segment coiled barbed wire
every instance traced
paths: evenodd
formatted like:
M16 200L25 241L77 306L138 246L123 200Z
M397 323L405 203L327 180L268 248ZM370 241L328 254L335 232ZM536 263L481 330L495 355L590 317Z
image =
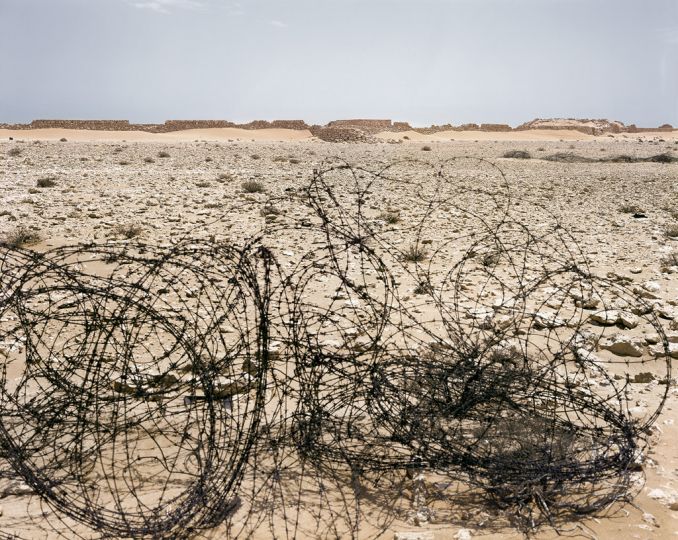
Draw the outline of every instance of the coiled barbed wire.
M284 538L356 536L368 526L376 533L411 510L428 510L425 504L412 502L422 472L445 480L437 484L473 489L526 532L548 521L554 526L575 515L603 511L630 494L630 474L641 457L645 434L662 409L671 375L667 339L652 304L625 285L593 274L575 239L551 216L536 229L514 212L508 180L500 169L486 160L465 158L436 165L402 160L375 172L334 159L320 165L306 189L307 202L317 218L299 226L274 226L240 246L187 239L165 247L137 242L67 246L41 254L7 246L0 247L0 342L6 345L1 375L0 448L16 473L61 516L108 537L182 538L225 524L228 537L247 536L264 527ZM627 380L610 371L615 360L596 351L624 327L656 332L660 350L623 362L650 365L667 384L658 406L641 419L629 413ZM374 194L386 190L416 192L418 215L392 226L375 208ZM309 248L284 265L266 238L289 234ZM446 505L454 505L454 495L436 488ZM464 224L454 233L444 228L451 222Z

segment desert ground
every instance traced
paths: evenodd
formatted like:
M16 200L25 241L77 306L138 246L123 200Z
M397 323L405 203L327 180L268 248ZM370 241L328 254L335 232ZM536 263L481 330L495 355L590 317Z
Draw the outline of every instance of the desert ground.
M60 246L87 243L125 243L133 239L165 246L187 238L241 244L258 233L285 266L310 249L303 238L286 232L318 218L304 199L304 189L325 160L341 160L371 172L403 160L439 164L454 158L483 158L484 162L464 161L463 173L450 175L470 190L456 202L491 221L493 209L486 196L470 194L475 189L505 196L508 211L535 230L555 221L569 232L588 261L592 273L634 289L652 301L674 352L678 349L678 163L604 161L618 155L645 158L666 153L678 154L678 132L594 137L573 131L530 131L506 133L444 132L428 135L411 132L377 134L375 143L326 143L303 131L215 129L162 134L57 130L0 131L0 238L11 238L20 228L35 234L29 249L41 252ZM668 385L668 397L651 431L646 459L633 478L633 501L613 505L603 514L537 530L533 538L555 538L560 533L575 537L653 539L678 538L678 389L675 378L660 381L632 382L625 393L634 415L641 418L656 409ZM444 519L416 520L403 511L382 529L367 519L357 538L415 538L445 540L468 538L505 539L524 538L524 534L493 514L467 513L463 508L448 512ZM51 524L54 512L21 480L9 477L0 483L0 532L24 538L58 538ZM413 240L408 226L420 219L426 209L418 202L418 182L394 184L379 180L371 191L366 211L376 216L388 213L399 217L389 233L392 244L403 247ZM639 327L631 332L643 355L631 358L608 350L597 350L616 375L633 377L646 369L639 358L650 366L662 365L649 330ZM452 235L467 238L465 218L451 208L417 233L431 251ZM403 303L418 298L416 280L404 268L393 269ZM592 160L550 161L544 158L561 152ZM224 538L229 533L219 525L197 537ZM254 538L271 538L269 523L248 532ZM415 181L425 166L395 168ZM350 201L349 184L333 183L334 192ZM528 160L502 157L513 149L529 152ZM456 259L453 248L435 262L441 267ZM315 529L299 527L296 537L319 537ZM90 530L70 524L84 538L98 537ZM277 535L285 537L283 521L276 521ZM240 523L246 518L238 510L233 520ZM426 314L426 304L415 308ZM339 527L335 537L347 534ZM616 331L632 330L622 325Z

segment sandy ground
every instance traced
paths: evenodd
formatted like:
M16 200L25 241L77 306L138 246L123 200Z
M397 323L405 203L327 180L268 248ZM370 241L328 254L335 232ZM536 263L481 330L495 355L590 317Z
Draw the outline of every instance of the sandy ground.
M152 133L137 131L102 131L55 129L14 130L0 129L0 140L11 137L20 140L34 140L57 141L63 138L73 141L108 142L153 142L242 141L292 141L314 139L309 130L270 129L248 130L236 128L214 128L189 130L164 133ZM588 135L575 130L560 129L556 130L540 129L522 131L502 132L467 131L443 131L431 134L422 134L415 131L391 132L383 132L376 135L378 139L388 141L428 141L432 142L451 141L585 141L616 139L648 141L662 139L678 140L678 129L668 133L621 134L598 136Z
M603 137L590 137L577 132L509 133L452 132L426 136L413 133L381 134L382 144L331 144L312 140L308 133L285 130L244 131L219 129L163 134L107 132L76 132L64 130L0 131L0 236L23 224L41 234L45 239L36 250L76 242L114 238L116 225L140 224L144 240L161 243L189 235L237 242L264 228L267 220L260 210L270 204L282 210L274 221L292 225L310 217L310 210L292 195L309 182L312 169L324 159L336 156L374 170L403 157L435 162L465 155L487 158L501 167L508 179L516 212L521 212L520 201L529 201L531 210L523 217L536 227L550 216L557 217L574 236L590 260L593 271L603 275L613 271L638 284L651 280L659 284L660 298L667 312L678 313L678 274L675 269L662 269L662 259L678 249L678 241L666 236L665 230L678 222L678 164L642 163L556 163L538 159L556 152L570 152L594 158L623 154L644 157L678 149L673 134ZM607 518L584 518L569 529L571 536L617 539L678 538L678 423L678 392L674 380L669 399L656 425L648 461L637 479L639 493L631 505L611 509ZM0 494L0 531L15 531L25 538L54 537L40 526L40 507L30 492L15 487ZM374 210L399 209L405 220L415 218L419 210L411 204L415 194L384 187L375 196ZM395 531L432 532L435 540L454 540L466 524L460 520L420 527L397 520L381 538L393 538ZM649 410L657 403L661 386L633 385L631 404ZM507 526L498 531L472 525L472 538L513 539L523 535ZM293 237L271 237L270 241L283 252L304 250ZM428 232L433 242L454 230L457 225L452 217ZM515 149L528 150L534 158L527 160L503 159L503 153ZM255 180L264 186L264 193L243 193L242 182ZM622 208L633 204L641 208L647 217L637 220ZM678 318L664 320L667 332L675 332ZM53 178L55 186L40 189L38 179ZM558 534L548 529L538 532L537 538L555 538ZM270 538L269 530L254 534L255 538ZM487 179L480 174L473 180L484 186ZM430 142L431 151L422 151L422 141ZM223 538L223 531L215 531L210 538ZM368 525L359 537L371 537ZM405 293L415 285L404 280ZM399 145L387 143L401 138Z

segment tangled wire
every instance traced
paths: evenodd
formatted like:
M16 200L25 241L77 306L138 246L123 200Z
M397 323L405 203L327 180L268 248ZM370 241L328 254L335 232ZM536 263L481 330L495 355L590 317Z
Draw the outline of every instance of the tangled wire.
M670 378L668 342L652 304L625 285L593 275L574 238L555 220L535 230L512 210L509 186L501 170L484 160L456 159L437 166L410 161L393 163L376 173L335 160L321 164L305 192L316 218L296 226L278 226L238 246L190 239L163 246L135 242L66 246L43 253L0 246L0 388L0 450L15 472L65 521L70 536L187 538L222 525L228 536L247 536L266 526L279 538L375 535L396 518L435 522L465 492L473 492L526 532L546 522L555 526L576 515L601 512L629 495L646 433L661 411ZM619 339L608 332L622 328L655 331L663 352L622 360L626 370L638 362L668 382L658 407L639 420L628 411L628 379L616 374L614 348ZM416 192L418 215L407 221L375 211L374 194L387 189ZM293 235L307 249L286 263L266 239L277 234ZM367 527L365 506L378 510ZM465 225L453 232L444 228L452 221Z

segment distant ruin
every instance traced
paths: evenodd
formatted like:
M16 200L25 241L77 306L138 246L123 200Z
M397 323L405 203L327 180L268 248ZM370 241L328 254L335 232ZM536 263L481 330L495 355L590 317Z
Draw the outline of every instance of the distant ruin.
M226 120L168 120L161 124L143 124L131 123L127 120L81 120L39 119L27 124L14 124L0 123L0 129L26 130L39 129L59 129L121 131L139 131L153 133L163 133L196 129L234 128L250 130L275 129L307 130L314 136L322 140L333 142L370 140L376 134L382 132L397 132L412 131L423 134L430 134L446 131L465 131L504 132L534 130L574 130L588 135L653 133L662 133L671 132L675 129L669 124L664 124L658 127L638 127L634 124L627 125L618 121L582 119L536 119L514 127L507 124L483 123L468 123L457 126L449 124L415 127L406 122L395 122L390 119L345 119L331 121L325 125L310 125L302 120L256 120L246 123L237 123Z

